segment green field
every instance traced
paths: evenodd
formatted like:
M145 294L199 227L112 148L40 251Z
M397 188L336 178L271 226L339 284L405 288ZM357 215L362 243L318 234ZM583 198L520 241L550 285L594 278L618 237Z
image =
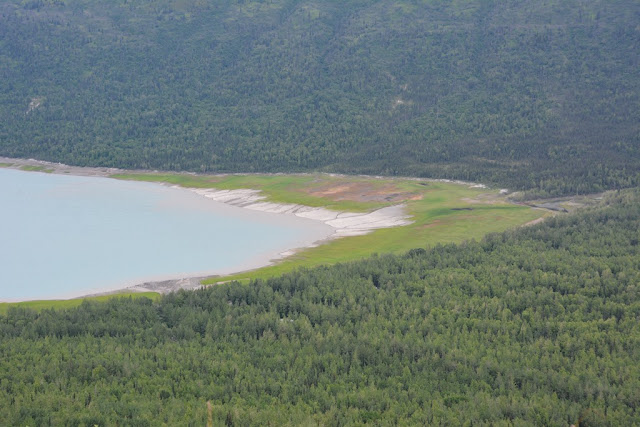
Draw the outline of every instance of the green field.
M270 202L298 204L314 207L323 207L335 210L346 210L356 212L366 212L374 209L392 205L394 203L373 201L361 202L350 200L335 200L325 197L315 197L306 193L322 186L334 184L339 185L346 180L352 183L364 183L376 187L381 187L390 182L395 182L389 179L382 179L378 180L369 178L322 175L207 175L182 174L114 174L112 178L153 182L168 183L190 188L213 188L222 190L251 189L261 190Z
M496 190L472 188L468 185L447 182L381 178L320 175L230 175L215 176L184 174L120 174L114 178L168 183L194 188L239 189L260 189L270 202L294 203L345 211L367 211L404 202L414 221L412 225L378 230L363 236L348 237L328 242L316 247L304 249L274 265L228 276L211 278L202 283L209 284L232 280L273 277L295 269L355 260L377 253L398 253L414 248L432 246L439 243L458 242L471 239L480 239L488 233L503 231L542 217L543 211L509 203ZM396 203L384 199L386 194L399 195ZM371 195L379 192L384 194L373 201ZM333 190L345 188L353 190L339 193Z
M134 298L145 297L153 299L159 298L160 294L152 292L142 292L140 293L122 293L92 297L63 300L38 300L13 303L0 303L0 314L6 314L10 307L16 307L28 308L36 310L51 309L66 309L79 306L84 300L97 301L105 301L115 297L127 297Z
M52 173L53 169L44 166L26 165L22 165L24 166L20 166L20 170L27 171L41 172L48 173Z

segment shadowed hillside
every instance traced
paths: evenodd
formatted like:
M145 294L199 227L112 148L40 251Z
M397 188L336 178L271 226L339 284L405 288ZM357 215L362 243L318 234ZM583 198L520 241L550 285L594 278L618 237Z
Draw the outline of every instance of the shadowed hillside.
M538 195L590 192L639 184L640 164L640 4L633 1L407 1L197 1L8 0L0 4L0 155L30 157L74 164L201 171L319 171L440 177L491 182L518 189L535 188Z

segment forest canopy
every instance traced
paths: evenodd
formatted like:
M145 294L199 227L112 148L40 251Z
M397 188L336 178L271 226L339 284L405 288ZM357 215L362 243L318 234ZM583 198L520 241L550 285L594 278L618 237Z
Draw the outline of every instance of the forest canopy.
M0 155L35 158L78 165L213 172L284 172L318 170L335 172L453 178L499 184L514 189L534 189L533 195L575 194L640 185L640 3L629 0L504 1L366 0L343 2L328 0L213 1L185 0L181 1L7 0L0 7Z

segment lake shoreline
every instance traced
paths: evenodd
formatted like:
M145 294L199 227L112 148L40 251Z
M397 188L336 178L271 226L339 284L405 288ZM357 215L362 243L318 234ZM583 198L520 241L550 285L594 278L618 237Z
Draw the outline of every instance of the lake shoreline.
M333 233L326 237L306 245L279 252L276 256L272 255L247 262L246 268L236 268L232 271L219 270L211 273L196 273L187 275L159 276L150 280L134 280L102 290L94 289L57 297L47 297L39 300L66 300L124 293L155 292L163 294L183 289L197 289L204 286L200 282L205 279L246 272L272 265L304 249L317 246L337 238L366 234L376 229L407 225L411 222L402 205L391 206L366 213L338 212L322 208L313 208L306 206L270 202L257 190L234 190L198 189L188 188L165 183L160 184L194 192L212 201L249 210L280 215L292 215L325 224L333 229ZM30 159L19 159L0 157L0 164L3 168L65 175L89 177L110 177L114 174L132 172L124 169L112 168L71 166L62 164ZM2 299L0 302L17 302L38 300L37 298L20 298L8 300Z

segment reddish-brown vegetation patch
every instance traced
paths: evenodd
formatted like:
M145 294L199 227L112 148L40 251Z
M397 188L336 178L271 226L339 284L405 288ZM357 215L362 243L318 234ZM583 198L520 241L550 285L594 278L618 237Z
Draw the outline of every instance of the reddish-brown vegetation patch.
M420 227L422 229L432 228L437 226L441 224L441 220L434 220L434 221L428 224L426 224Z
M422 195L415 193L403 191L391 184L377 185L366 182L344 182L340 183L332 183L326 184L307 190L307 194L317 197L325 198L336 201L345 200L360 202L386 202L397 203L409 200L420 200Z

